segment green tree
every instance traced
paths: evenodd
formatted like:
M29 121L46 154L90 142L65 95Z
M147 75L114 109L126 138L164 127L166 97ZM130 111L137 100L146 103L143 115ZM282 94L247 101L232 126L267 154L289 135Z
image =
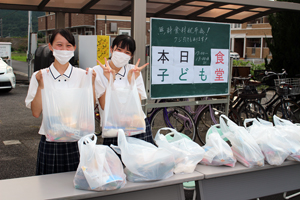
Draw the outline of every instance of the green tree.
M272 54L272 59L268 67L277 72L281 72L282 68L286 69L290 77L300 73L299 57L300 53L300 12L294 11L282 11L274 14L269 15L269 21L272 28L272 33L273 39L268 41L268 45L270 50ZM277 0L280 1L285 1L289 2L300 3L300 0Z

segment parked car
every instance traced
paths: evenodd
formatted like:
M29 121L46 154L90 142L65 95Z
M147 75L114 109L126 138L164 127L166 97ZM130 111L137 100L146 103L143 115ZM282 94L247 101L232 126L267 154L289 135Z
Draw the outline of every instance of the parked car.
M14 74L13 72L13 68L10 66L0 57L0 91L4 92L8 92L12 89L15 88L16 83L16 79Z
M236 59L240 59L240 55L236 52L232 52L231 50L230 54L230 58Z

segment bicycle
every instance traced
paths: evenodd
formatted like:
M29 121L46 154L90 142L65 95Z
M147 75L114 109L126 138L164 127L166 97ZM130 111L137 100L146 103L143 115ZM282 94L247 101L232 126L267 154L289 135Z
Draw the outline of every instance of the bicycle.
M267 109L277 102L278 102L275 106L273 113L273 115L275 115L281 118L289 120L294 123L299 123L300 121L300 106L290 98L288 97L291 96L300 95L300 78L287 78L285 79L274 79L275 83L276 91L278 95L278 97L273 100L267 107Z
M233 98L230 103L230 106L232 110L236 110L237 111L242 123L247 118L259 118L263 119L268 120L268 117L265 110L261 104L256 101L256 100L261 99L265 96L265 93L258 93L257 89L256 88L257 83L254 83L256 84L250 82L250 77L245 78L235 77L234 78L234 79L242 81L243 87L242 89L236 89L234 93Z
M196 110L192 110L191 106L186 106L170 108L165 107L157 109L153 109L148 113L150 124L152 129L153 137L155 137L156 131L165 126L169 127L174 128L178 131L183 133L188 136L194 141L196 140L196 134L201 142L205 146L205 137L208 129L213 125L219 123L219 116L225 113L225 108L224 104L217 104L207 105L206 104L197 106ZM235 121L237 121L238 114L234 111L228 116ZM171 101L188 101L188 99L176 99ZM161 100L158 102L156 99L155 103L170 101L170 100ZM207 98L202 98L203 101ZM196 125L196 129L194 128Z
M148 112L147 113L148 119L150 123L153 138L155 138L157 131L161 128L165 127L169 127L177 130L177 131L182 133L186 135L194 141L195 140L196 132L195 124L193 119L189 112L184 109L185 108L179 107L163 107L161 108L153 108ZM178 101L178 99L171 100L167 100L161 99L163 100L155 100L155 103L161 103L165 102ZM170 131L160 131L161 134L166 134Z
M283 68L282 71L284 72L280 73L276 73L271 71L265 71L265 76L262 78L261 83L266 86L268 87L264 89L261 91L267 95L264 98L260 99L260 103L264 106L267 113L270 118L272 118L272 116L276 103L278 99L278 95L275 85L275 80L285 78L287 74L285 70ZM277 99L276 101L273 100Z
M206 104L197 106L196 110L191 110L193 109L189 106L185 106L184 108L192 115L193 119L196 123L197 130L197 134L198 138L203 145L207 144L206 143L206 134L208 130L212 125L219 124L219 117L223 114L225 114L225 104ZM235 110L229 112L228 117L238 124L241 124L239 123L240 121L238 115ZM211 97L209 98L202 98L202 100L209 100L214 99Z

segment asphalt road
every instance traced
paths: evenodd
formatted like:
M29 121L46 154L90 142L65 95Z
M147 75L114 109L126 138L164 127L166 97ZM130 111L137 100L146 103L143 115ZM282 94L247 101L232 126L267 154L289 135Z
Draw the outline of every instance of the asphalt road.
M0 170L0 179L7 179L31 176L35 176L35 168L38 145L40 138L38 134L39 127L41 123L42 118L34 118L31 113L31 110L25 107L24 101L27 94L28 86L28 78L26 75L28 72L27 63L23 62L13 61L13 66L17 82L16 88L7 93L0 93ZM282 193L274 195L260 198L260 200L284 200ZM187 200L192 199L193 191L186 191L185 194ZM300 199L300 195L291 199L295 200Z
M31 176L35 174L35 165L36 161L37 147L40 137L37 133L41 122L41 118L34 118L31 113L31 110L25 107L24 101L28 90L28 79L27 77L16 74L17 83L16 88L7 93L0 93L0 141L0 168L2 169L0 172L0 179L16 178L20 177ZM3 143L14 143L10 145L6 145ZM13 144L18 143L20 144Z

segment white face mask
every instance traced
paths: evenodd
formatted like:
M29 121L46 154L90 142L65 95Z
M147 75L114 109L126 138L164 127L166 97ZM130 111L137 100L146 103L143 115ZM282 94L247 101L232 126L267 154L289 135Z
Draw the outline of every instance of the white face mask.
M126 65L127 63L128 65L128 63L131 58L132 57L126 54L121 52L113 51L112 57L111 60L116 67L119 68L120 68Z
M53 48L53 55L58 62L63 65L67 63L74 55L74 51L61 50L57 50Z

